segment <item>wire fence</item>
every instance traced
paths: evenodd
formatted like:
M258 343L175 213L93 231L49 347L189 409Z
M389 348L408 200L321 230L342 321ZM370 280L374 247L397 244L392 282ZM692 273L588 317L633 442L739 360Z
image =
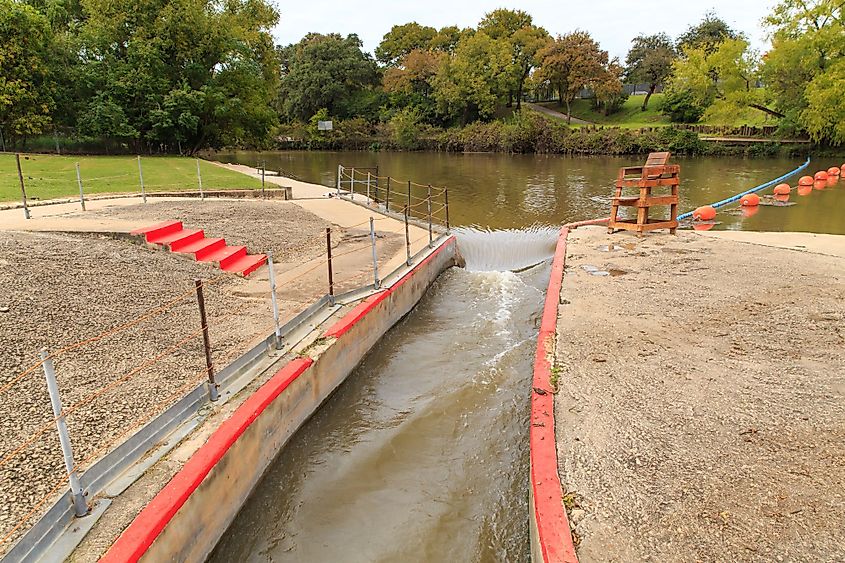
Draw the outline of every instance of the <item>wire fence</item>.
M26 217L30 218L29 207L46 203L62 203L78 200L82 210L86 210L86 200L117 194L128 196L140 196L145 203L148 195L173 192L198 194L201 198L213 190L265 189L264 175L258 180L225 170L203 159L150 157L134 156L83 158L44 154L0 153L0 202L15 202L23 208Z
M268 252L269 268L255 272L258 280L267 282L265 295L246 294L233 290L238 278L226 272L203 280L184 280L182 288L161 297L159 302L95 334L86 334L86 327L61 327L60 333L84 335L47 349L26 351L15 365L19 368L0 374L0 404L7 415L0 418L0 484L7 493L7 502L0 506L0 555L4 554L40 515L69 489L78 517L85 517L98 491L84 490L84 472L133 433L203 384L207 402L214 403L220 396L218 372L257 343L274 335L276 348L289 349L280 323L301 313L307 303L326 295L332 303L348 292L375 291L382 287L386 273L434 244L435 232L426 226L446 216L447 203L434 197L446 191L424 186L426 197L403 191L404 201L389 201L389 186L372 184L368 203L380 209L362 222L328 229L305 240L326 242L325 250L297 264L274 264L272 254ZM410 215L422 207L426 223L414 225ZM402 224L383 212L401 210ZM354 183L358 173L349 174Z

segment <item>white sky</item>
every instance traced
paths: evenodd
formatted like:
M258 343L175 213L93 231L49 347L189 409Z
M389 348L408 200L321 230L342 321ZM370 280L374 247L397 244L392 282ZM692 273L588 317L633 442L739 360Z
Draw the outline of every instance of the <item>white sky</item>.
M544 27L555 36L577 29L588 30L604 49L624 60L632 38L641 33L666 32L674 39L691 24L698 23L706 12L711 9L735 29L745 33L755 49L767 49L766 32L761 22L778 0L531 0L522 2L499 0L426 0L422 1L382 0L349 1L335 0L308 0L304 1L276 0L282 19L273 32L279 44L296 43L308 32L349 34L357 33L364 43L364 48L371 53L392 25L413 21L438 28L454 24L463 27L475 26L486 12L502 7L525 10L532 15L535 23Z

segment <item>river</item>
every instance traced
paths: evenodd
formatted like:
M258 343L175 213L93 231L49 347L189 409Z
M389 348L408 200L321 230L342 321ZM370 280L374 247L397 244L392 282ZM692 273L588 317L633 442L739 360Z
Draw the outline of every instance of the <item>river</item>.
M565 222L608 216L609 202L618 168L643 163L644 156L608 157L570 157L555 155L532 155L370 152L258 152L241 151L214 155L219 161L253 165L263 161L270 170L282 170L304 180L334 186L338 163L348 167L379 167L379 175L449 188L451 222L456 225L475 225L487 228L522 228L531 224L558 225ZM681 165L680 211L687 211L737 193L777 177L799 166L804 158L750 159L727 157L678 157L671 161ZM797 231L845 234L845 225L841 213L845 206L845 183L844 179L835 187L814 191L808 196L792 195L790 207L762 206L744 214L736 206L719 214L716 228L767 231ZM822 159L812 161L807 173L845 163L844 155L840 160ZM423 188L414 187L415 195L425 196ZM797 178L790 178L791 185L797 184Z

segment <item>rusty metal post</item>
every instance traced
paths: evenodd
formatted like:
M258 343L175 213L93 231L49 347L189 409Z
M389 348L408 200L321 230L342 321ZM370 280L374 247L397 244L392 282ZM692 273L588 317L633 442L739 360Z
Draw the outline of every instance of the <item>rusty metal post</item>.
M448 188L444 188L445 210L445 220L446 224L447 232L450 231L449 205L448 196Z
M332 258L331 235L331 228L326 228L327 259L328 275L328 281L329 289L328 293L333 302L334 290Z
M428 221L429 243L429 247L431 247L433 243L432 213L431 186L432 185L428 184L427 189L427 203Z
M210 399L212 401L217 401L219 397L219 389L215 380L213 363L212 361L211 346L208 327L205 305L203 291L203 282L199 279L195 279L196 290L201 322L206 363L208 378L208 384Z
M20 162L20 154L16 152L16 162L20 185L22 196L23 208L26 220L31 218L27 203L27 200L23 175Z
M404 224L405 228L406 250L406 264L410 266L411 262L411 249L409 231L409 209L407 205L404 208Z
M75 517L82 517L87 515L89 510L85 498L85 494L75 467L70 439L65 417L62 411L61 400L53 363L46 349L42 349L40 355L55 419L59 436L60 444L68 476L71 494L73 499Z

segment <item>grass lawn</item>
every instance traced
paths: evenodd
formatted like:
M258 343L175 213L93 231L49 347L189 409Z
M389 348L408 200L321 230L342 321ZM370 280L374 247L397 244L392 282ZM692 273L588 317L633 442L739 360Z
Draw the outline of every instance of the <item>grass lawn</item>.
M41 200L79 195L75 166L78 161L85 194L125 192L140 192L139 174L137 156L67 156L27 154L21 156L21 165L28 198ZM196 160L188 157L162 156L145 156L141 158L145 189L151 191L198 190ZM230 189L261 188L260 180L227 170L200 159L200 168L203 187L207 189ZM0 201L20 200L20 189L14 153L1 153L0 158Z
M606 117L601 111L596 111L592 108L590 100L576 99L572 105L572 116L601 125L629 128L638 128L662 126L670 124L669 118L661 114L659 110L664 94L655 94L650 98L647 110L644 112L640 109L645 95L630 96L619 111ZM555 102L550 102L541 104L562 113L566 112L565 104L562 108Z

